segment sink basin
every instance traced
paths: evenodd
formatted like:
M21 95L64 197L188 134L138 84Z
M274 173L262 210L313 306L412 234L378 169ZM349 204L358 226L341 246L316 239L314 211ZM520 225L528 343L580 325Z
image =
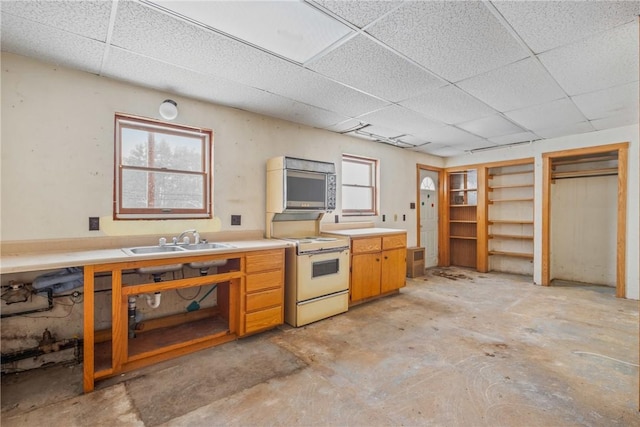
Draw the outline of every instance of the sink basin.
M184 251L183 247L177 246L146 246L144 247L124 248L123 251L130 255L148 254L161 253L166 253L171 252Z
M188 266L195 269L201 269L213 267L217 267L221 266L226 265L226 264L228 260L226 259L222 259L220 260L216 260L198 261L189 263Z
M205 250L214 249L229 248L233 248L234 246L228 244L208 242L209 243L188 244L190 245L180 246L183 248L187 250Z
M144 267L137 268L135 271L139 274L162 274L168 272L178 271L178 270L182 269L183 264L172 264L168 265L164 265Z

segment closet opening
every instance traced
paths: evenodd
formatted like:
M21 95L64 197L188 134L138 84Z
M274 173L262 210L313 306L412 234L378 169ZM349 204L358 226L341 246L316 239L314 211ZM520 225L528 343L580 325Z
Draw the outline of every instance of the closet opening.
M543 154L542 270L542 285L551 286L554 280L558 283L571 282L610 286L615 289L616 297L625 297L625 271L627 175L627 143L602 146Z

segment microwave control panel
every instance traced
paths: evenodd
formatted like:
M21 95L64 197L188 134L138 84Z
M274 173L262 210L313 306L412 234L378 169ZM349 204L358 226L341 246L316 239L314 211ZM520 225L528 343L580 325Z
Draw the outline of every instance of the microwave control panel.
M336 203L337 183L337 179L336 174L327 174L327 211L331 211L336 209Z

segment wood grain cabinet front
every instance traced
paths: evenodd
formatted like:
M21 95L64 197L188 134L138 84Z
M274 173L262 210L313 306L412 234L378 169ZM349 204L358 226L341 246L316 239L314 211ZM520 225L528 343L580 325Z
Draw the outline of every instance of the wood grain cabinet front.
M245 284L241 297L242 301L240 313L241 318L240 337L273 328L283 323L284 319L284 249L277 249L246 254L245 269L246 273Z
M352 256L351 261L350 294L350 303L356 303L395 291L405 285L406 261L406 233L374 237L352 238L351 243Z

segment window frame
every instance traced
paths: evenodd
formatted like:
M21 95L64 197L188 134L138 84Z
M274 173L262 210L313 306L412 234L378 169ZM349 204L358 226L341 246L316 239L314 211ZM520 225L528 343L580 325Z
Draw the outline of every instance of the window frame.
M362 156L343 153L342 156L342 167L345 161L348 162L362 164L369 166L370 170L370 175L371 185L364 186L364 185L350 184L344 183L344 173L342 173L342 179L341 188L344 189L345 187L354 188L370 188L372 193L371 207L364 209L344 209L344 191L342 191L341 199L342 205L342 216L377 216L379 209L379 160Z
M167 122L128 114L116 113L114 119L114 169L113 214L114 220L135 220L154 219L161 220L184 219L209 219L213 217L212 200L213 176L213 133L211 129L201 128ZM139 208L123 208L123 174L124 170L131 170L201 176L203 181L202 202L202 208L193 209L185 208ZM202 149L202 162L200 171L192 171L179 169L155 168L147 166L139 166L125 165L122 158L122 131L126 128L146 131L153 130L156 134L195 137L201 139Z

